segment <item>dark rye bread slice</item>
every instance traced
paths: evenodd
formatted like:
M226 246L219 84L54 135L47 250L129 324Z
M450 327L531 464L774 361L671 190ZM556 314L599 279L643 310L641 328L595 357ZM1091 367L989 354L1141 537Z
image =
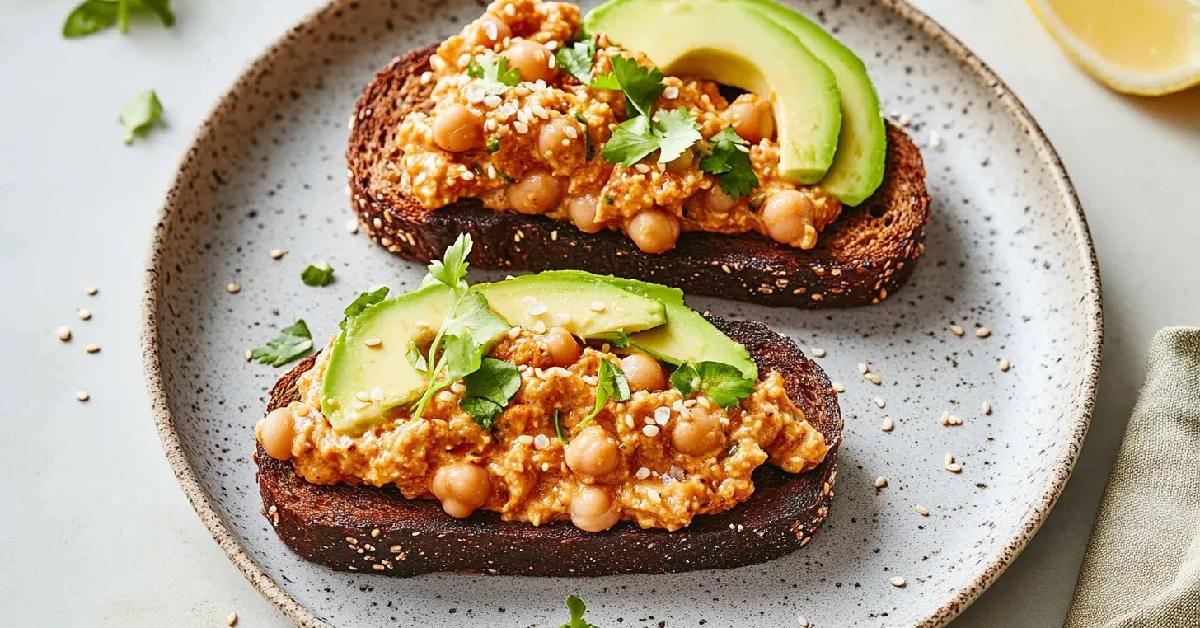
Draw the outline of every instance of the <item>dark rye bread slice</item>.
M389 161L399 158L393 136L408 112L432 108L428 97L434 82L420 83L436 45L397 58L373 79L359 99L352 120L347 154L352 206L372 239L394 253L424 263L437 259L461 232L470 232L475 244L470 262L477 268L518 270L577 269L673 285L689 293L716 296L775 306L844 307L875 303L896 291L911 273L922 251L929 206L921 153L900 128L889 124L886 176L879 190L859 207L849 208L821 234L818 245L808 252L788 247L756 233L744 234L683 233L674 249L664 254L644 254L622 233L609 230L587 235L569 224L539 216L487 210L477 200L464 200L431 213L400 192L385 173Z
M254 457L258 467L257 478L264 504L263 512L282 540L303 558L339 570L406 576L442 571L541 576L594 576L624 573L668 573L749 565L780 557L806 545L828 514L843 425L836 396L824 372L789 339L756 322L712 321L727 334L744 344L763 372L774 370L783 374L789 396L831 445L824 463L806 473L790 475L766 463L753 474L756 490L748 501L724 513L698 516L689 527L678 531L644 530L626 521L603 533L585 533L564 520L536 527L527 523L502 521L495 512L477 512L467 519L453 519L433 500L404 498L396 489L311 484L296 475L290 462L273 459L259 446ZM269 411L296 399L296 378L311 367L315 358L311 356L283 377L272 390Z

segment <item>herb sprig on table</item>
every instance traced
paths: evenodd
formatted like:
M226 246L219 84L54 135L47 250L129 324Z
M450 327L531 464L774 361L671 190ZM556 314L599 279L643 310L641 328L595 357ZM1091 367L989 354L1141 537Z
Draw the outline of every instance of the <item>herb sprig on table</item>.
M69 13L62 27L62 35L66 38L76 38L85 37L112 27L116 25L121 33L128 33L130 16L140 14L152 14L157 16L165 27L172 27L175 22L175 16L170 7L170 0L84 0Z
M305 356L314 348L311 334L304 320L300 319L292 325L283 328L275 338L268 342L266 346L253 349L250 353L251 359L271 366L278 367Z

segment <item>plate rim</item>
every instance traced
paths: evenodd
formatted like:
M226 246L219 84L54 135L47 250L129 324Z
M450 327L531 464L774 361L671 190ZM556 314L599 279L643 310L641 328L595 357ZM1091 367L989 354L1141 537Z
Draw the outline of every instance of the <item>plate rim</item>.
M1064 455L1053 461L1053 480L1020 524L1020 531L969 585L943 596L936 609L918 621L917 626L944 626L980 597L1016 559L1045 521L1068 482L1086 438L1094 410L1103 349L1103 307L1097 255L1080 201L1059 155L1028 109L1008 86L982 60L938 22L905 0L877 0L880 5L918 29L928 40L941 46L973 79L993 93L1010 119L1018 126L1051 177L1060 209L1065 212L1084 264L1084 315L1087 319L1083 402L1070 418L1071 438ZM157 328L159 276L159 259L163 256L166 228L185 184L180 175L199 156L199 147L214 133L213 118L232 105L236 94L255 83L264 66L280 54L293 38L329 13L342 10L349 0L332 0L314 9L272 41L244 69L208 111L177 164L171 186L159 208L145 262L138 334L142 352L143 375L151 405L151 411L164 453L188 501L216 543L253 586L299 627L323 628L329 625L288 593L267 574L217 514L208 495L188 461L171 414L164 385Z

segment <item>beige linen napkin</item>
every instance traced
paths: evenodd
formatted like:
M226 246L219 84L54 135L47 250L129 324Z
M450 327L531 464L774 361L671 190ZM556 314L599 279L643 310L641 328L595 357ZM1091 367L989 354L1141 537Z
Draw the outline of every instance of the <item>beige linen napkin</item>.
M1065 627L1070 628L1195 628L1200 627L1200 329L1176 327L1158 331L1149 350L1147 379L1129 423L1119 456L1112 472L1092 534Z

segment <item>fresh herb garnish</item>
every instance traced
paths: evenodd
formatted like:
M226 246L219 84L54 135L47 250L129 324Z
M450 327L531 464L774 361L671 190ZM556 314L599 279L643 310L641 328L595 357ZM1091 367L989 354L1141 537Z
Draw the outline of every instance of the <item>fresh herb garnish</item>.
M560 420L560 409L555 407L554 418L554 425L556 432L558 438L563 445L568 445L568 439L564 435Z
M429 276L422 284L441 283L454 291L455 302L429 348L426 362L429 367L427 373L429 380L427 387L414 408L412 418L419 418L428 402L436 392L481 368L484 355L497 338L510 327L508 323L491 311L484 296L468 286L464 279L468 265L467 258L473 245L469 235L461 233L455 243L448 248L441 260L435 260L429 267Z
M581 427L589 422L600 413L609 399L620 402L630 400L630 391L624 372L607 359L602 358L598 366L596 401L593 411L577 425Z
M559 49L556 54L557 65L579 80L584 85L591 83L596 47L594 38L575 42L570 48L564 47Z
M610 205L614 204L614 198L612 197L608 196L604 197L604 203L608 205Z
M495 136L492 136L487 139L485 148L489 154L493 154L499 151L501 146L501 139Z
M637 116L618 125L609 141L605 144L601 154L608 161L629 167L640 161L655 150L659 151L658 163L666 163L674 160L701 138L699 125L693 115L684 106L672 110L660 110L653 115L653 123L648 116Z
M482 360L479 369L465 376L466 395L459 403L460 407L474 419L481 429L488 430L494 428L494 420L503 410L520 389L521 378L516 365L506 361L487 357Z
M737 405L741 399L748 397L754 391L755 380L745 377L739 369L723 363L707 361L703 361L696 364L685 363L678 367L670 378L671 385L686 398L697 392L705 393L713 402L727 409Z
M747 196L760 183L753 170L749 155L745 150L749 144L736 133L732 127L727 127L708 139L712 144L712 152L701 159L700 166L703 171L718 176L721 189L735 200L742 196Z
M308 354L313 348L312 336L305 322L301 319L292 325L282 329L276 337L267 343L265 347L256 348L251 351L251 358L261 363L279 367Z
M344 330L349 321L360 314L369 307L384 300L389 292L388 286L381 286L377 288L360 293L344 310L344 317L339 326Z
M630 338L623 328L622 329L615 332L611 332L598 335L596 337L606 342L614 347L623 349L629 347L631 343Z
M573 117L583 126L583 134L585 141L585 161L591 161L594 156L594 148L591 137L590 131L590 127L586 118L579 110L573 110Z
M516 86L520 81L520 71L510 66L507 58L491 54L476 55L469 61L466 71L467 75L478 80L478 84L483 91L488 94L497 95L504 93L507 88Z
M428 365L425 358L421 353L415 341L410 341L405 355L406 359L414 369L421 373L428 374Z
M586 621L584 615L586 611L586 607L583 601L577 597L573 595L566 598L566 604L569 610L570 616L570 621L559 628L600 628Z
M334 279L334 270L327 262L319 262L315 264L310 264L304 268L301 274L301 278L304 284L313 287L321 287L326 286L332 283Z
M136 137L143 137L155 123L161 119L163 108L154 90L148 90L139 94L123 107L119 115L120 122L127 132L124 141L126 145L132 144Z
M176 19L170 8L170 0L85 0L69 13L62 27L62 35L67 38L77 38L84 37L117 25L122 33L128 32L129 17L132 13L151 12L158 16L165 27L172 27Z
M596 77L591 83L591 87L600 89L617 90L624 92L627 103L627 115L633 118L633 111L641 115L650 115L650 109L665 88L662 82L664 75L657 67L646 68L639 65L635 59L624 57L612 57L613 71Z

